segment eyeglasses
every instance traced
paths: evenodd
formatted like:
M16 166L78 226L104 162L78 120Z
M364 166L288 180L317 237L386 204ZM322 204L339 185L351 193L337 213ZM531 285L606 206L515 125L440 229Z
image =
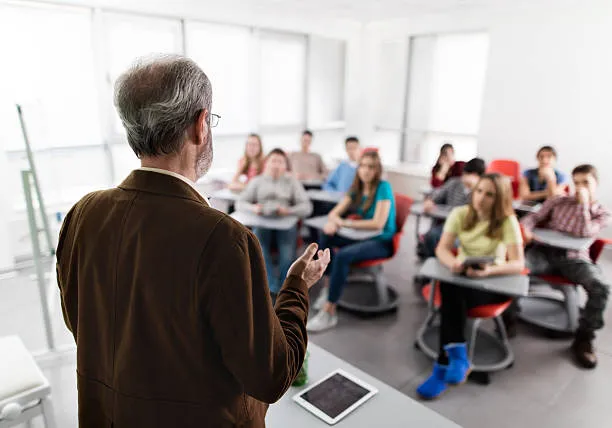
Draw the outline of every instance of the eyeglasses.
M210 114L209 119L210 117L210 127L213 128L217 126L218 126L221 116L216 114Z

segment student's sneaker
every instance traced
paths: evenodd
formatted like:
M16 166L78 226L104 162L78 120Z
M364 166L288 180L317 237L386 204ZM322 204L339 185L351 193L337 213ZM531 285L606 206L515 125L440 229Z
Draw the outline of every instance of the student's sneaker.
M328 300L329 295L329 291L328 287L323 287L320 292L316 300L313 305L313 310L314 308L317 312L318 311L322 310L325 304Z
M335 314L333 315L326 311L321 310L312 318L308 321L306 327L307 331L315 333L316 332L321 332L332 328L336 326L338 322L338 318Z
M471 366L467 354L467 347L465 343L455 343L444 346L444 349L448 355L449 363L446 371L445 380L448 384L455 385L465 382L471 370Z
M442 366L435 362L432 374L417 388L416 392L422 399L429 400L437 398L448 389L448 384L444 381L447 372L448 366Z

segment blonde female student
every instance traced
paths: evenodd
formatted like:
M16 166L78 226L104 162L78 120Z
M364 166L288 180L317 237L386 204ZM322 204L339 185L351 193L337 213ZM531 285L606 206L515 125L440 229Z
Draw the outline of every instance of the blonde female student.
M246 141L244 154L238 162L238 168L229 186L230 190L242 191L251 179L261 174L264 168L264 157L262 141L260 135L252 133L248 136Z
M519 224L512 208L512 193L509 180L498 174L484 174L472 194L470 204L454 209L446 221L441 239L436 250L436 257L456 274L463 273L468 276L476 278L498 275L520 274L524 268L523 244ZM466 379L471 367L467 352L464 333L469 309L473 307L488 304L500 303L508 299L508 296L463 287L450 283L441 283L440 288L442 299L440 310L441 316L439 356L431 374L417 389L417 393L424 399L435 399L451 385L463 383ZM483 265L478 269L464 267L463 261L467 257L480 257L493 256L495 261L491 264ZM458 256L454 255L455 241L459 241Z

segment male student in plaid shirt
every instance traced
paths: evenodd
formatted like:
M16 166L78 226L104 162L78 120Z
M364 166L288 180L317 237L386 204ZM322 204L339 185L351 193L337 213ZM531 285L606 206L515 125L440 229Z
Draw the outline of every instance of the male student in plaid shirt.
M595 195L598 183L598 173L593 165L579 165L571 172L575 188L575 196L561 196L547 200L538 212L524 218L521 222L525 230L525 240L534 244L526 251L526 265L533 274L559 274L584 287L589 297L579 322L579 327L572 345L572 350L577 361L582 367L592 369L598 364L592 343L596 331L604 326L603 313L608 299L610 284L598 266L592 263L587 250L579 251L570 251L538 244L533 238L533 229L538 226L581 237L595 237L607 224L610 218L610 213L597 200Z

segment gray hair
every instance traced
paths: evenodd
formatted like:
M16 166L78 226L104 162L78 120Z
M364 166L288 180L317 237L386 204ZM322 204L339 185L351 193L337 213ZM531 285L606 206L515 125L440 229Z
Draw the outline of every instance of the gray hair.
M148 156L159 156L165 154L178 153L183 145L185 132L195 121L205 108L210 113L212 98L212 91L210 82L206 75L193 60L178 55L157 55L139 60L118 78L115 85L114 103L127 133L128 142L137 157Z

